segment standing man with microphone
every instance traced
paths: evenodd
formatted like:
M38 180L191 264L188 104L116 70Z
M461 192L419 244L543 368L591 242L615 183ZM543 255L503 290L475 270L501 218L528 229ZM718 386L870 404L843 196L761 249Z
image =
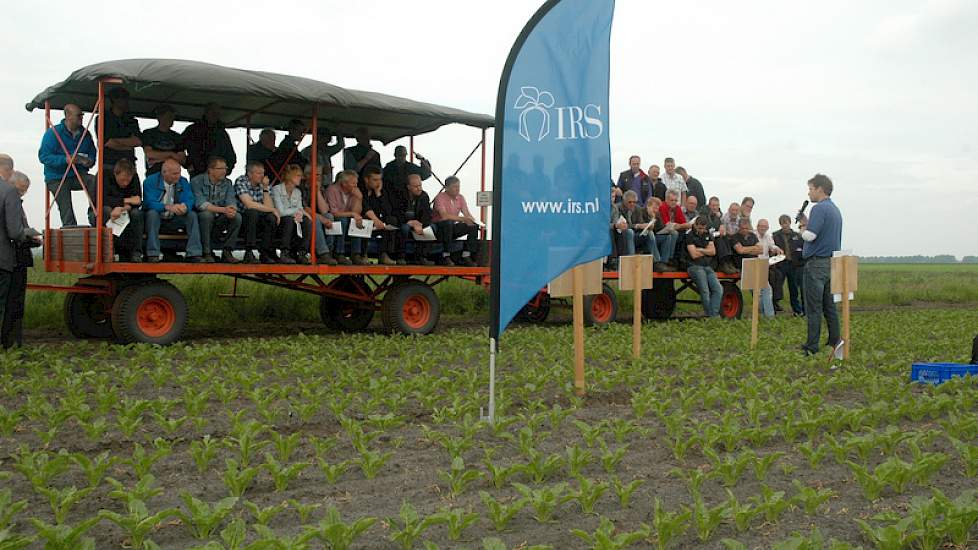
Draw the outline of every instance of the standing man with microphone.
M828 328L828 345L834 348L841 343L839 318L831 291L831 259L834 252L841 249L842 219L841 213L830 197L833 191L833 182L824 174L816 174L808 183L808 197L815 204L810 212L808 226L802 234L804 242L802 256L805 261L804 284L805 312L807 319L807 341L801 348L806 355L814 355L818 353L820 336L821 322L824 315Z

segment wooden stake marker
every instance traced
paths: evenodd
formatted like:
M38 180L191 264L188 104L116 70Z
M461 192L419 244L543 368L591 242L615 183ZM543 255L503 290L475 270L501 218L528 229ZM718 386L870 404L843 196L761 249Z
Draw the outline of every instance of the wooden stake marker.
M623 256L619 258L620 266L619 289L623 291L630 290L634 291L633 302L633 359L639 359L641 351L641 323L642 319L641 306L641 290L651 289L653 285L653 255L634 255L632 256Z
M602 260L598 260L585 264L579 265L563 273L549 284L548 291L551 297L573 297L574 366L574 384L577 395L582 396L586 394L586 389L584 365L584 319L583 298L585 294L589 295L602 293Z
M741 289L752 291L752 313L751 318L752 322L751 341L750 345L751 349L756 348L758 339L759 319L760 292L768 283L769 261L767 258L743 259L741 274Z
M842 337L844 341L843 350L843 359L849 359L851 341L850 328L850 294L858 291L858 257L851 255L834 256L831 260L831 293L841 295L842 309Z

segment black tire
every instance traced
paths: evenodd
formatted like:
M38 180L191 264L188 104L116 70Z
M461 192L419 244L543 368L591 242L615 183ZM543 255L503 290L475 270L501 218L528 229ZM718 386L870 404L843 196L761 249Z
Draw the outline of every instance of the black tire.
M188 321L188 309L184 298L179 290L167 281L155 280L123 288L116 297L112 310L112 326L118 343L145 343L161 345L168 345L180 339Z
M545 322L550 313L551 305L551 300L549 294L542 291L537 295L539 298L537 307L532 305L532 301L524 305L519 314L519 318L532 323L541 323ZM533 300L537 300L536 296Z
M429 334L436 328L440 315L440 303L433 289L427 284L415 281L411 281L395 286L385 294L381 310L383 323L386 330L390 332L397 332L408 335Z
M676 295L674 285L674 279L655 279L652 289L647 289L642 291L642 304L641 308L643 316L648 319L659 320L667 320L671 318L675 311L676 307Z
M598 295L589 295L584 297L584 320L585 326L595 326L604 327L614 322L617 318L618 309L617 294L607 283L602 285L602 294Z
M66 325L73 336L82 339L110 339L114 337L111 316L113 301L113 296L105 295L72 292L65 295L64 308L64 317Z
M334 330L349 332L357 332L366 329L372 320L374 315L373 302L362 302L347 300L331 296L320 296L320 316L326 326ZM332 289L350 293L360 293L360 288L355 280L348 276L340 276L329 284Z
M723 291L721 300L720 313L721 317L728 319L741 319L744 305L742 293L739 287L733 281L723 281L722 284Z

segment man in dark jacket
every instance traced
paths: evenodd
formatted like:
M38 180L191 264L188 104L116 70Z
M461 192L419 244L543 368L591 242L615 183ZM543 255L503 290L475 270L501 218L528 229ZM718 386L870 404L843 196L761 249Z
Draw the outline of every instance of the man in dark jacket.
M226 160L229 174L233 169L236 163L236 156L228 134L220 120L221 109L219 105L211 102L207 106L202 120L193 124L186 129L182 136L182 147L187 153L187 168L191 177L207 172L207 159L213 156L221 157Z
M640 156L634 155L629 158L629 169L620 174L616 185L623 194L627 191L631 190L635 192L637 196L638 204L644 205L648 198L653 192L653 185L648 175L640 169L641 161Z
M696 178L689 175L685 168L680 166L676 168L676 172L680 174L685 180L686 185L688 189L688 196L694 196L697 198L697 202L700 213L707 214L707 201L704 189L702 183Z
M403 205L404 210L398 218L404 221L401 230L404 241L410 236L415 237L414 256L414 263L431 267L435 263L427 258L428 245L422 240L416 240L423 236L426 228L430 230L429 235L433 236L431 201L428 194L423 190L421 174L410 174L407 178L407 185L408 199Z
M800 234L791 228L791 217L787 215L780 215L779 220L780 230L773 233L774 243L785 253L785 260L775 265L775 269L779 271L788 282L789 298L792 310L797 315L804 315L804 309L801 294L801 278L803 267L802 252L804 242ZM783 284L776 286L773 290L773 297L775 308L779 308L779 302L783 296Z
M0 327L0 342L4 349L22 345L22 330L27 278L27 268L33 265L33 257L30 248L40 245L39 233L28 226L26 216L22 204L22 198L29 187L30 181L24 173L13 171L9 177L4 176L0 184L0 319L3 323ZM0 158L0 162L5 162L6 159Z
M382 175L384 190L391 193L397 200L399 205L408 201L409 197L408 188L408 179L410 175L419 175L422 181L426 180L432 175L430 162L419 155L420 165L413 164L407 160L407 149L402 145L398 145L394 151L394 160L390 162L384 167Z
M365 195L366 191L364 176L366 169L372 167L382 172L382 166L379 153L370 145L370 134L366 128L359 128L355 133L357 144L344 150L343 158L344 170L353 170L358 174L359 178L358 187L361 193Z

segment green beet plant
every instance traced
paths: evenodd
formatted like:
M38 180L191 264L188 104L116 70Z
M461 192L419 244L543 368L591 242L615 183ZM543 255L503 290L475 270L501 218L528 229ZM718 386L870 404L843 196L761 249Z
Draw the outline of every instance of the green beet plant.
M546 523L552 521L553 515L561 504L565 501L564 497L568 485L565 481L552 485L534 489L519 483L513 483L514 488L524 497L535 512L534 519L541 523Z
M185 509L178 511L177 515L183 524L187 526L193 537L199 540L207 540L231 512L238 501L238 497L227 497L220 500L211 505L193 496L188 491L184 491L179 495L184 504Z
M144 502L138 499L132 498L126 504L125 514L102 509L99 513L98 517L115 524L128 536L134 548L142 548L144 542L157 527L167 519L180 516L180 510L176 508L167 508L150 514Z
M645 480L641 479L636 479L626 484L627 483L622 482L618 476L612 476L611 485L614 490L616 495L619 499L619 503L622 509L627 509L630 504L632 496L637 489L645 483Z
M489 519L496 531L505 531L508 524L526 505L529 500L525 497L516 499L508 503L494 499L487 491L480 491L479 495L486 509Z
M439 477L448 484L451 498L455 498L462 494L469 485L483 478L485 474L478 470L465 468L465 463L462 457L458 456L453 459L450 468L447 472L438 472Z
M386 521L390 528L390 534L388 538L399 545L403 550L412 550L425 531L431 526L438 522L438 518L428 517L421 517L413 505L405 500L401 505L398 518L388 517Z
M283 512L289 507L289 503L285 501L265 507L262 507L256 503L245 499L243 504L254 519L256 524L267 526L272 520Z
M689 508L683 507L678 511L666 511L660 500L657 496L654 500L652 514L652 523L655 533L655 539L656 545L659 550L665 550L670 547L675 540L683 535L689 529L692 512Z
M307 468L312 464L305 462L297 462L289 464L282 464L270 453L265 454L266 462L260 466L267 471L272 478L276 492L283 492L287 490L288 484L296 478Z
M634 531L623 531L616 529L611 520L605 517L601 517L598 528L592 533L577 529L571 530L571 534L581 539L594 550L619 550L630 546L649 537L650 529L646 524Z

